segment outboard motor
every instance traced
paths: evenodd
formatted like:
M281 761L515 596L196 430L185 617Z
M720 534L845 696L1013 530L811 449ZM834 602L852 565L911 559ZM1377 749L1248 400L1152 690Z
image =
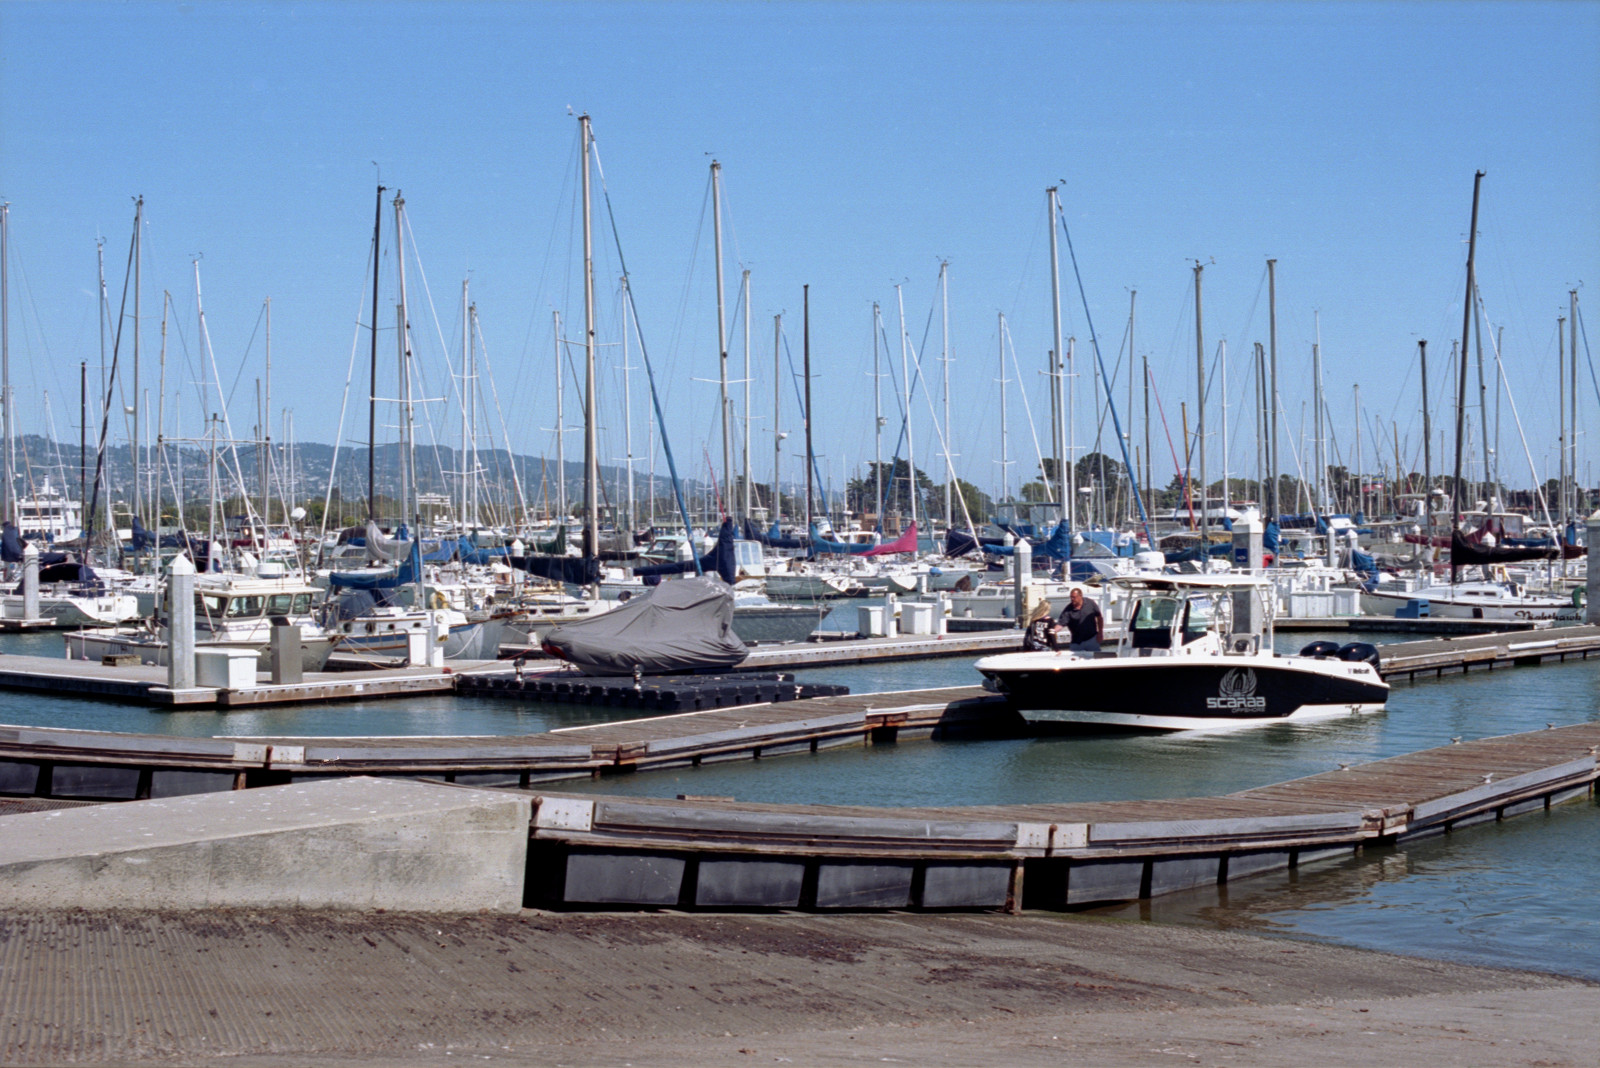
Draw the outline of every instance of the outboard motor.
M1303 657L1324 658L1339 656L1341 648L1338 643L1325 640L1313 642L1301 649L1299 655Z
M1337 650L1338 658L1343 661L1352 662L1367 662L1376 670L1380 665L1380 655L1378 649L1370 643L1353 642L1344 645Z

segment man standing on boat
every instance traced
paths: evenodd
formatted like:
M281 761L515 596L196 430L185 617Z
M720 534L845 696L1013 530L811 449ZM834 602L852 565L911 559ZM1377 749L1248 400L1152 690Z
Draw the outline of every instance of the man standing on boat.
M1086 600L1081 587L1075 587L1070 592L1068 605L1059 615L1058 624L1067 629L1069 638L1068 651L1093 655L1099 652L1103 638L1103 618L1097 603Z

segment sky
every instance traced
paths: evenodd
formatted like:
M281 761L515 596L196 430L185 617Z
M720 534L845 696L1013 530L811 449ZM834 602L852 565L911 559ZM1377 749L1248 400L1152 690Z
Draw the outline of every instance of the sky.
M200 436L204 413L225 410L236 437L252 435L271 322L270 425L277 440L365 442L374 187L386 186L380 271L378 396L397 397L395 192L404 194L406 288L419 442L459 443L463 280L477 311L481 445L555 455L557 312L567 341L566 424L580 418L583 301L576 114L591 115L597 154L594 223L601 462L627 456L620 246L638 313L626 347L637 471L650 465L643 340L680 472L700 478L722 468L710 161L719 160L735 472L743 454L745 318L751 326L750 471L763 482L773 473L774 316L782 314L783 479L799 480L803 286L809 286L815 446L823 479L837 486L874 457L874 338L881 349L882 456L902 455L902 336L921 368L909 432L917 466L942 480L947 449L956 475L995 495L1029 478L1049 440L1048 351L1053 348L1047 187L1059 186L1062 333L1073 339L1075 456L1095 447L1094 340L1133 445L1144 449L1143 392L1127 403L1130 304L1136 376L1151 372L1155 483L1166 485L1198 416L1194 265L1201 264L1209 473L1255 473L1253 343L1268 343L1267 258L1275 258L1283 466L1312 449L1312 345L1320 340L1329 460L1365 467L1422 467L1417 341L1427 339L1436 440L1453 438L1450 351L1461 330L1474 171L1484 170L1476 263L1484 317L1502 346L1503 391L1488 348L1489 433L1504 483L1554 476L1557 452L1557 319L1600 273L1600 3L446 3L0 3L0 198L9 203L9 353L18 431L77 439L80 360L98 391L118 323L120 408L133 406L131 357L137 332L145 427L163 406L168 439ZM1597 385L1580 335L1579 472L1590 484ZM127 276L136 196L144 197L138 330ZM157 400L163 294L169 294L165 405ZM104 327L96 243L102 241L109 321ZM378 436L393 441L398 414L385 403ZM750 271L750 316L739 299L742 271ZM581 434L568 430L567 459L581 456Z

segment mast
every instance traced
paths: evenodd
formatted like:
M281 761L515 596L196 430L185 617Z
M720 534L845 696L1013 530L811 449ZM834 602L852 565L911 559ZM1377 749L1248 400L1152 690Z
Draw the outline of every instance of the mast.
M381 247L382 199L386 188L379 183L377 187L372 259L373 263L373 279L371 313L372 318L371 332L369 392L369 417L367 470L368 486L368 520L376 520L375 461L376 418L378 358L377 349L379 286L379 258Z
M1222 339L1219 343L1219 360L1221 403L1222 475L1222 492L1221 497L1223 516L1227 515L1231 495L1229 486L1230 458L1228 410L1227 360L1226 340Z
M1421 370L1421 385L1423 405L1422 417L1423 421L1424 468L1423 477L1423 508L1425 533L1431 538L1432 517L1431 496L1432 491L1431 480L1432 476L1431 453L1431 407L1427 381L1426 339L1419 339L1418 345Z
M1009 476L1007 396L1007 384L1005 354L1005 317L1003 312L998 312L998 339L1000 380L1001 472L1002 480L1000 500L1009 500Z
M953 464L950 449L951 426L950 417L950 372L948 306L947 261L941 261L940 272L942 334L941 359L943 374L943 410L944 421L943 438L946 472L944 500L944 520L946 531L952 526L952 498L954 490Z
M12 447L11 398L9 363L9 202L0 204L0 424L0 432L4 438L4 486L0 493L0 513L7 522L19 519L13 504L14 482L14 467Z
M742 275L744 294L743 300L744 340L744 401L743 408L744 440L742 469L743 491L743 515L748 518L752 512L751 455L751 372L750 269L744 269Z
M1570 406L1568 425L1571 429L1569 447L1571 458L1569 473L1572 485L1573 509L1571 519L1575 522L1578 517L1578 483L1576 433L1577 387L1577 289L1569 290L1570 313L1569 317L1570 343L1569 348L1572 355L1568 368L1569 376L1568 402ZM1565 573L1566 563L1563 555L1563 569ZM1564 529L1562 534L1563 540L1566 533Z
M261 421L264 441L261 447L265 459L261 467L262 535L261 544L264 553L266 546L266 530L270 520L270 482L269 473L271 464L270 403L271 373L271 298L267 297L265 305L265 368L264 397Z
M1473 298L1475 290L1475 252L1480 189L1484 171L1475 172L1463 314L1463 328L1461 337L1459 383L1457 395L1456 450L1452 496L1452 538L1459 528L1462 507L1461 484L1464 443L1465 400L1467 381L1466 346L1473 316ZM1452 585L1459 579L1459 566L1452 555Z
M628 281L625 274L621 279L622 295L622 335L625 424L625 446L627 470L627 498L626 529L631 536L636 525L634 464L631 406L631 363L628 347Z
M1208 480L1206 445L1205 400L1205 371L1203 345L1202 284L1203 265L1197 261L1194 269L1197 360L1197 426L1200 493L1200 516L1201 550L1200 569L1202 573L1209 571L1208 517L1207 512Z
M873 364L875 449L874 453L875 489L874 509L880 533L883 529L883 518L882 457L881 453L882 437L885 420L882 413L881 394L880 350L879 345L879 304L875 301L873 305Z
M720 163L714 159L711 164L717 317L719 362L719 407L722 445L723 481L731 499L731 429L729 421L728 378L728 358L724 303L722 236L720 201Z
M464 278L461 291L462 341L461 407L460 484L460 508L458 515L462 534L467 527L468 498L467 477L468 428L469 420L468 366L470 358L469 281Z
M1134 396L1133 375L1135 312L1137 290L1130 290L1130 307L1128 331L1128 414L1129 422L1126 440L1128 444L1132 445L1132 423L1134 416ZM1137 476L1136 467L1130 467L1126 473L1130 481L1129 514L1131 520L1137 517L1132 491L1132 482Z
M774 443L773 504L773 525L781 532L781 443L784 436L780 429L781 407L781 313L774 316L773 439Z
M1355 466L1356 486L1356 513L1364 516L1365 510L1364 491L1365 481L1362 471L1362 449L1361 442L1362 420L1359 393L1359 383L1354 383L1353 388L1353 403L1356 429L1355 440L1355 452L1356 462Z
M134 243L134 313L132 382L133 386L131 458L134 489L134 515L142 517L143 502L141 480L140 433L140 379L142 228L143 196L136 197L136 211ZM10 493L10 479L15 466L13 440L10 428L11 393L8 378L5 390L5 405L7 412L6 449L7 492Z
M1268 458L1270 507L1267 517L1275 519L1280 514L1279 443L1280 399L1277 380L1277 345L1275 283L1276 258L1269 258L1267 262L1269 294L1269 384L1267 401L1270 423Z
M1567 509L1567 485L1568 429L1566 421L1567 410L1565 392L1566 387L1565 330L1566 321L1564 317L1557 318L1558 359L1557 383L1558 431L1558 441L1557 518L1563 534L1568 520Z
M1315 510L1325 513L1329 512L1326 482L1326 462L1324 450L1324 431L1322 385L1322 368L1320 354L1320 312L1314 312L1314 339L1312 348L1313 366L1313 419L1315 479L1313 483L1317 494Z
M597 447L596 341L591 214L591 175L590 160L592 141L589 116L585 114L580 117L582 144L582 189L585 312L585 386L584 481L585 533L583 551L584 557L593 557L599 549L598 532L599 479Z
M568 513L566 490L564 438L564 357L559 310L553 312L555 361L557 421L556 429L558 501L558 514L561 522L565 523Z
M161 326L161 342L158 361L159 368L156 435L155 474L153 493L153 521L151 529L156 539L154 558L156 573L160 568L160 541L161 507L164 490L162 471L164 456L164 445L165 367L170 294L164 291ZM181 497L180 493L180 524L181 528Z
M398 189L393 204L395 214L398 297L396 309L398 337L397 341L398 381L401 387L400 472L399 521L404 522L408 517L408 509L413 505L415 494L413 445L414 415L411 387L410 349L407 311L404 244L404 193ZM420 515L414 515L414 525L420 528ZM421 536L419 529L412 531L413 537Z
M1483 463L1483 474L1485 509L1492 514L1495 506L1495 492L1490 483L1490 426L1487 410L1487 394L1484 370L1483 332L1481 324L1474 334L1476 369L1478 384L1480 419L1480 434ZM1473 296L1476 311L1481 303L1481 297L1475 286Z
M1059 409L1062 385L1060 378L1065 376L1062 361L1063 345L1061 320L1058 250L1056 223L1058 211L1058 188L1054 186L1047 188L1048 220L1050 240L1051 290L1053 331L1052 370L1057 377L1052 383L1053 408ZM1065 448L1059 423L1053 426L1052 443L1056 455L1058 490L1061 502L1061 518L1071 521L1072 498L1068 492L1075 493L1075 472L1067 472L1064 455Z
M907 352L908 342L904 318L903 297L901 286L897 284L896 288L900 327L902 362L902 380L906 388L905 409L906 415L905 424L908 460L908 498L912 524L915 524L917 512L917 492L911 412L911 402L912 384L909 375L909 365Z
M810 348L809 343L809 284L803 286L803 362L804 384L805 476L806 489L805 510L805 525L808 536L811 528L813 493L813 456Z
M1147 354L1141 360L1143 387L1144 469L1144 484L1148 490L1152 485L1153 471L1151 447L1150 390L1150 377Z
M1265 358L1263 345L1259 342L1254 342L1254 380L1256 407L1253 421L1256 431L1256 444L1257 498L1258 504L1264 515L1266 507L1266 437Z

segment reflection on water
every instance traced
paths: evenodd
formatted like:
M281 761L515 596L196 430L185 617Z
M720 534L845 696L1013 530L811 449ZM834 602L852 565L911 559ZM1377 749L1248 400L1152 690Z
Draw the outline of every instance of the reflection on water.
M1481 824L1399 847L1371 850L1356 858L1312 866L1296 873L1271 873L1204 890L1175 894L1135 904L1095 910L1100 914L1180 924L1278 934L1481 964L1548 970L1600 980L1600 916L1594 908L1594 858L1600 855L1600 809L1589 799L1495 823Z
M561 784L560 790L670 797L681 794L722 795L753 801L891 806L1011 804L1218 795L1448 743L1600 719L1600 661L1590 660L1395 684L1386 713L1223 733L1046 737L859 747ZM1600 922L1592 907L1595 858L1600 855L1600 811L1585 801L1335 863L1232 883L1218 892L1176 895L1120 910L1157 921L1233 927L1407 953L1548 970L1600 979ZM335 702L287 708L170 712L104 702L0 691L0 723L183 735L516 735L633 717L626 711L438 695L383 702ZM912 663L852 665L799 672L801 679L842 683L859 693L978 683L970 656ZM0 650L60 656L62 637L51 633L0 636ZM1320 637L1347 642L1355 635L1279 634L1279 651L1295 650Z

